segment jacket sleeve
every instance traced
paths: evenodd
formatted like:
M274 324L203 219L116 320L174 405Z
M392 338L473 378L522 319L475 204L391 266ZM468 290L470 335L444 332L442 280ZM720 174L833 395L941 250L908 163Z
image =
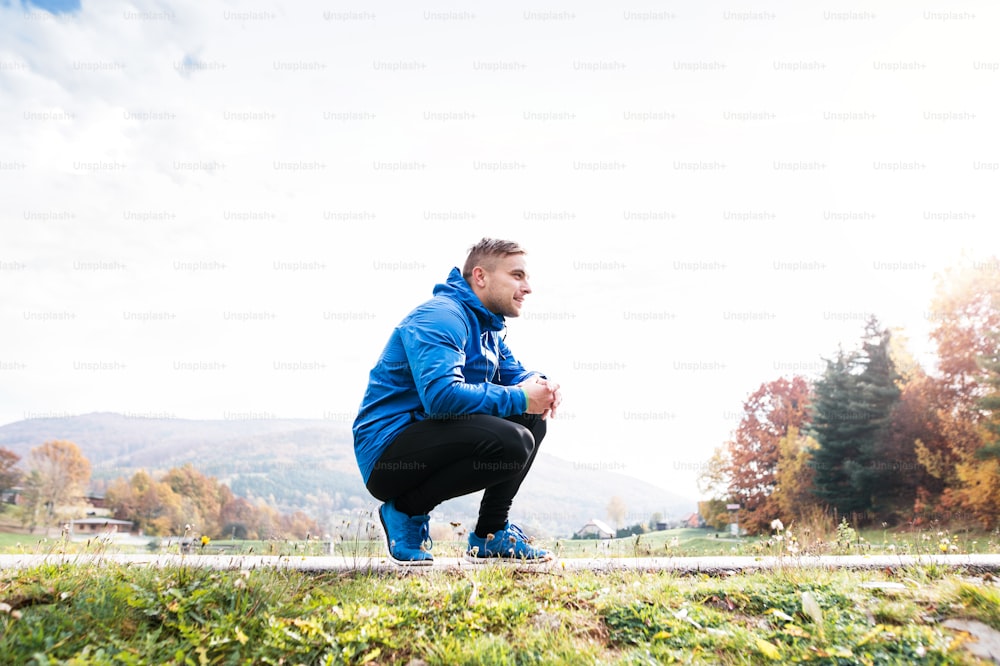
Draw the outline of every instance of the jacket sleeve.
M526 371L522 365L513 355L502 339L499 340L500 363L499 379L501 384L507 386L513 386L534 375L538 375L547 378L542 373L535 371Z
M422 405L429 418L452 418L459 415L474 414L486 414L503 417L526 412L527 398L521 389L489 383L466 383L463 371L466 357L464 351L469 329L460 314L445 309L416 313L399 327L399 332Z

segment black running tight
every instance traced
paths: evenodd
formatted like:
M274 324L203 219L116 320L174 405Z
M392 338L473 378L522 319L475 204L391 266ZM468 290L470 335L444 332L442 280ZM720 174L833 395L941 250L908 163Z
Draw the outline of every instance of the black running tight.
M535 415L521 415L504 418L475 414L452 419L420 421L410 424L395 438L377 462L366 486L373 496L382 501L395 500L396 509L410 515L427 514L445 500L485 489L475 532L482 537L500 530L506 524L511 504L534 460L538 447L546 432L546 421Z

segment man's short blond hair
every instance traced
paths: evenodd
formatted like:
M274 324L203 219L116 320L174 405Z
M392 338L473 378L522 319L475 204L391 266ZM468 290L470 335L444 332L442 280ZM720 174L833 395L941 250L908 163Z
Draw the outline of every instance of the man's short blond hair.
M488 271L495 270L498 260L507 256L517 254L526 254L526 250L520 246L517 242L497 239L483 238L475 245L471 247L462 271L462 275L466 280L470 280L474 267L479 266Z

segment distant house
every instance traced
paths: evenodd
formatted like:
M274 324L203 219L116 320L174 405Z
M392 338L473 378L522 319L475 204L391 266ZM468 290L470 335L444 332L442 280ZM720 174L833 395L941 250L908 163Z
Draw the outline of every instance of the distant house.
M71 536L80 536L100 534L113 534L117 533L128 534L132 532L134 526L133 522L129 521L100 517L90 517L86 518L71 520L69 523Z
M85 498L85 502L95 509L107 509L107 505L105 495L101 494L88 494Z
M697 513L692 513L684 522L684 527L695 528L702 528L706 527L706 523L704 519Z
M588 538L609 539L614 538L615 532L612 528L602 521L597 519L593 519L588 522L574 534L574 538L584 539Z
M19 487L15 487L3 491L0 495L0 502L13 505L21 505L23 500L23 488Z

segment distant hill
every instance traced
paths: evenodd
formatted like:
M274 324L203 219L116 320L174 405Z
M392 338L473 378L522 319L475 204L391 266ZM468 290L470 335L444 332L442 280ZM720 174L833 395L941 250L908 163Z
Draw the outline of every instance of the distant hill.
M96 484L144 469L155 474L187 463L229 485L235 493L252 499L261 498L282 512L302 510L330 528L343 520L354 509L372 508L378 504L365 490L355 463L350 426L342 421L294 419L267 419L199 420L134 418L112 413L93 413L79 416L31 419L0 426L0 446L12 450L25 460L30 449L55 438L75 442L91 463ZM628 523L645 522L653 512L661 512L666 519L683 517L695 510L694 502L637 479L610 471L594 470L541 452L513 507L512 516L526 526L551 535L568 535L591 518L604 518L610 497L621 496L628 510ZM471 524L477 512L479 493L447 502L438 509L441 518Z

